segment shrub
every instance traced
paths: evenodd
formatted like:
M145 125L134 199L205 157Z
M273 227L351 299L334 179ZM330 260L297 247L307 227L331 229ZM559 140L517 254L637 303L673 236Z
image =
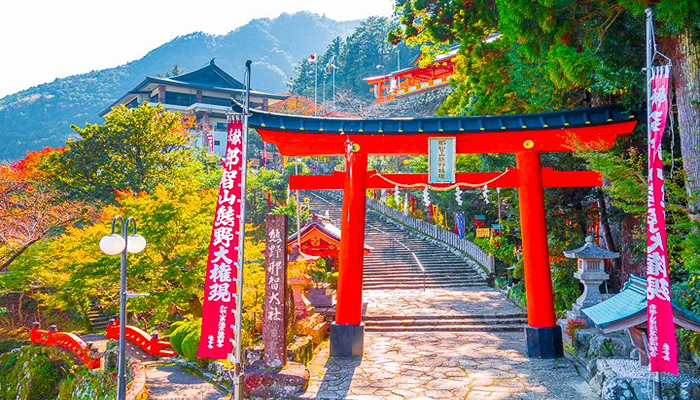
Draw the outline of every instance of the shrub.
M498 288L500 288L505 287L508 283L508 279L503 277L499 277L494 279L494 286Z
M15 351L0 355L0 399L39 400L57 399L60 383L67 376L75 373L79 367L72 357L62 351L49 347L30 345Z
M526 297L524 283L520 283L513 286L508 292L508 297L514 301L522 307L526 308Z
M90 370L85 367L78 368L75 375L67 377L61 384L59 393L58 400L110 400L116 397L116 382L112 381L107 375L95 370Z
M565 334L573 341L574 339L575 331L579 329L583 329L587 327L587 324L585 320L579 318L575 318L568 321L565 328Z
M338 272L330 272L332 273L328 273L327 278L326 278L328 283L329 283L331 288L335 290L337 289L338 277Z
M188 361L197 361L197 352L199 344L201 333L201 325L200 329L192 330L184 339L182 343L182 352L181 354L182 358Z
M181 356L186 359L184 353L185 355L184 344L185 340L191 333L196 332L197 334L197 341L201 331L201 319L179 323L175 330L174 330L170 336L170 342L174 350ZM196 359L196 349L195 351L195 355L194 359Z
M4 341L0 341L0 355L8 352L12 350L28 344L28 342L23 342L12 340L6 340Z

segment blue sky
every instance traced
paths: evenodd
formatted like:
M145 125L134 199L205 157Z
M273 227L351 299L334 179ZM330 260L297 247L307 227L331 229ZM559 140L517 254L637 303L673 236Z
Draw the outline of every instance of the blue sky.
M256 18L275 17L284 12L309 11L325 15L335 20L347 20L363 18L373 15L389 16L392 12L393 0L230 0L168 0L108 0L23 0L4 3L0 15L0 51L3 60L0 64L0 97L58 78L115 66L140 58L152 49L180 35L200 30L212 34L224 34Z

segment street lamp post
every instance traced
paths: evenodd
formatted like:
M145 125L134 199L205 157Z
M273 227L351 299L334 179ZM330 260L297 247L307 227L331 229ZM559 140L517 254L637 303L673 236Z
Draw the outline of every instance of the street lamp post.
M136 220L132 217L128 217L125 221L120 214L113 219L112 224L111 233L103 237L100 241L99 245L101 250L108 255L115 255L121 253L120 274L120 309L119 320L120 324L117 393L117 400L126 400L126 373L125 364L126 342L125 338L126 322L126 301L128 297L127 292L126 278L127 252L134 253L139 253L146 247L146 241L142 236L137 234ZM117 221L121 223L121 235L114 232L115 231ZM133 229L132 234L128 236L130 224Z

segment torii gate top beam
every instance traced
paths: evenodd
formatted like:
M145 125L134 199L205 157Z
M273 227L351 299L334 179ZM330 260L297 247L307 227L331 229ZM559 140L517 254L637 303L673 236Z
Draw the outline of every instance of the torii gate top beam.
M289 156L337 156L345 154L345 143L350 136L353 142L359 144L362 152L368 154L396 155L403 154L428 154L428 137L443 136L456 137L456 153L517 153L525 149L541 152L572 152L571 141L577 141L584 144L596 143L600 148L610 148L617 137L631 133L637 122L634 114L625 111L619 106L604 107L548 113L494 116L385 119L353 119L306 117L271 113L251 110L252 114L249 119L250 126L256 128L266 142L276 144L282 154Z

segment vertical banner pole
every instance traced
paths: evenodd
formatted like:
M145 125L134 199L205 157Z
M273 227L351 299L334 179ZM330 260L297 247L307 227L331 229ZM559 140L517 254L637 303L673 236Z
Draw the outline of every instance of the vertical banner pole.
M245 82L246 88L244 106L242 118L243 119L242 140L242 154L243 164L241 182L241 203L240 244L237 275L236 308L234 358L234 371L235 375L234 384L234 399L239 400L243 399L243 381L242 358L241 337L242 325L243 271L244 265L245 227L247 169L247 150L248 124L250 105L251 60L247 60L245 64L246 70L246 78Z
M647 111L647 112L651 112L651 103L649 99L651 98L651 86L653 50L653 40L654 40L652 31L653 17L653 12L651 8L647 8L645 11L646 17L646 66L645 70L646 74ZM653 399L657 400L661 400L661 391L660 372L655 372L654 374L653 391ZM647 140L648 154L651 154L652 149L651 136L651 127L647 120ZM651 174L652 166L652 162L651 157L648 157L648 170ZM652 182L651 177L649 177L649 183Z
M647 80L647 121L649 162L648 169L647 246L647 327L649 346L650 371L654 374L654 399L661 399L661 371L678 375L677 348L668 265L668 248L667 243L662 152L662 140L669 111L669 86L671 66L671 60L656 50L652 9L646 8L647 60L646 76ZM653 67L654 58L658 55L666 60L666 65Z

